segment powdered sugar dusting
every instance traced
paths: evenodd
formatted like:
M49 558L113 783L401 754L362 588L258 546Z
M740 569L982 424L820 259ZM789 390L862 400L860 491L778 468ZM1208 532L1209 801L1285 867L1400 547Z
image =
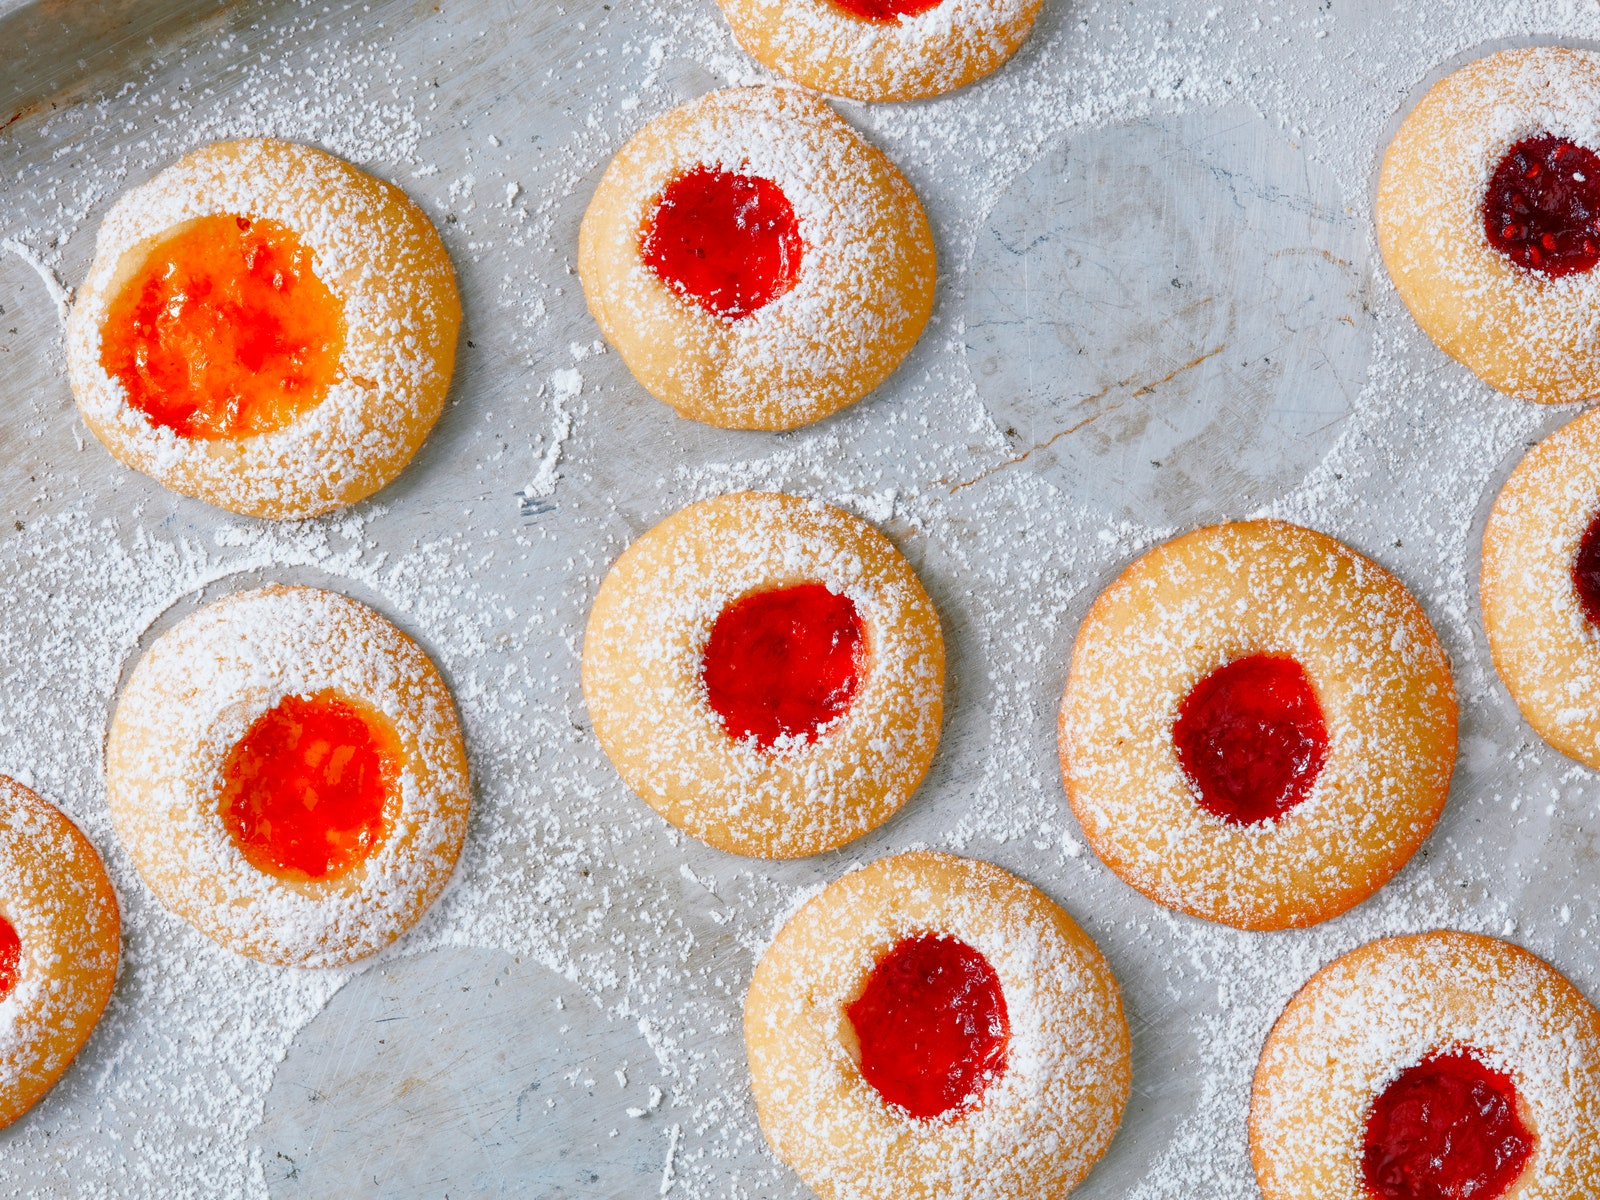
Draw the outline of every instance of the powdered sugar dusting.
M565 1139L570 1161L611 1162L610 1128L646 1127L653 1138L619 1196L658 1186L671 1124L680 1125L673 1198L804 1197L806 1189L767 1153L750 1104L738 1024L745 984L780 914L848 866L923 843L1002 863L1060 900L1106 952L1130 1007L1138 1102L1076 1197L1251 1200L1244 1117L1257 1053L1281 1007L1320 964L1378 935L1444 926L1509 931L1596 995L1595 780L1522 725L1490 664L1475 599L1478 530L1497 485L1531 440L1570 418L1506 400L1438 353L1412 323L1369 249L1371 367L1332 448L1304 478L1259 507L1337 536L1395 572L1420 600L1451 658L1463 707L1462 755L1441 824L1405 870L1370 902L1309 932L1252 936L1176 916L1131 894L1084 847L1061 792L1052 727L1073 636L1093 596L1142 550L1180 532L1134 520L1106 484L1092 500L1044 453L951 491L1019 453L982 405L966 346L972 252L1002 191L1060 142L1132 122L1226 119L1327 171L1361 230L1370 229L1375 165L1400 112L1442 71L1506 44L1600 39L1600 10L1574 0L1348 3L1271 8L1241 0L1178 0L1163 6L1048 1L1023 49L983 82L928 103L837 107L905 172L927 208L943 271L925 336L886 384L842 415L779 438L683 423L639 390L616 355L584 360L583 414L564 443L552 504L522 517L515 502L552 427L550 406L522 400L599 336L573 275L577 225L607 161L645 121L715 87L776 78L742 52L714 6L310 4L273 0L220 13L14 122L0 136L0 234L23 242L68 284L84 280L98 223L118 195L215 137L269 134L315 143L405 187L439 227L460 276L467 314L456 388L428 446L377 502L293 528L270 529L202 509L113 464L72 415L55 308L26 264L0 257L0 343L8 400L0 429L0 567L9 600L0 622L0 757L74 817L102 852L127 910L122 984L86 1051L34 1114L9 1129L0 1182L25 1195L73 1184L121 1196L297 1196L373 1147L339 1142L330 1116L322 1155L283 1160L262 1115L339 1111L336 1083L364 1061L356 1043L317 1102L277 1066L338 989L382 986L376 971L275 971L228 954L165 912L143 887L108 825L98 752L124 665L162 629L215 596L265 582L304 582L350 592L419 638L453 687L480 787L461 866L435 908L382 962L447 946L510 952L553 979L566 1003L528 1011L524 1035L573 1048L558 1124L532 1092L507 1140ZM684 504L744 486L816 496L880 522L931 592L950 652L949 715L929 777L894 820L836 856L758 865L675 836L622 785L593 738L578 683L580 632L601 577L627 544ZM1175 367L1157 329L1147 343L1151 382ZM665 1092L658 1113L629 1122L648 1085ZM1139 399L1153 421L1169 417L1160 386ZM398 1172L411 1147L402 1130L383 1160ZM1232 420L1223 396L1202 420ZM629 1089L609 1086L626 1059Z

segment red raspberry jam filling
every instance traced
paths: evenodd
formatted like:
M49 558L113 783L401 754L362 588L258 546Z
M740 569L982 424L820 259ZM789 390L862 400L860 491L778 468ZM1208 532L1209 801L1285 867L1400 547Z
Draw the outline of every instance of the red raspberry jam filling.
M8 997L16 987L20 972L21 948L20 939L14 926L6 917L0 915L0 1002Z
M1533 1151L1534 1137L1518 1118L1516 1088L1508 1076L1485 1066L1464 1050L1425 1060L1407 1069L1375 1099L1365 1129L1362 1172L1368 1194L1380 1200L1497 1200L1514 1185Z
M1484 202L1485 229L1490 244L1520 266L1555 277L1591 270L1600 259L1600 155L1558 137L1546 134L1517 142L1499 163L1492 176Z
M853 601L817 582L753 593L728 605L714 622L702 659L702 675L710 704L731 737L741 741L752 738L765 750L781 738L815 741L820 728L847 712L862 678L865 654L865 629Z
M1600 629L1600 511L1590 521L1581 541L1572 568L1573 584L1585 615L1591 624Z
M1329 740L1318 700L1303 669L1292 657L1260 654L1232 661L1200 680L1181 704L1172 730L1178 758L1202 808L1231 824L1249 825L1278 819L1306 798L1325 761Z
M363 862L376 848L386 831L386 809L398 771L398 741L387 721L376 711L329 691L307 696L289 696L258 718L231 751L224 766L220 816L247 860L258 869L284 879L315 880L335 878Z
M916 16L937 6L943 0L833 0L834 5L848 13L865 20L884 23L895 23L902 17Z
M784 192L772 180L701 165L671 181L663 193L642 240L641 253L648 266L677 293L716 316L731 320L743 318L790 291L798 280L803 252L798 219Z
M976 1104L984 1089L1005 1072L1010 1020L997 974L982 953L953 937L925 933L902 940L878 960L860 997L845 1009L860 1044L860 1072L887 1102L905 1109L916 1118L929 1119Z
M188 439L234 438L272 432L321 402L339 373L345 338L344 307L314 272L312 253L288 227L274 221L219 215L196 219L156 246L110 304L102 336L102 366L126 388L129 403L154 423Z

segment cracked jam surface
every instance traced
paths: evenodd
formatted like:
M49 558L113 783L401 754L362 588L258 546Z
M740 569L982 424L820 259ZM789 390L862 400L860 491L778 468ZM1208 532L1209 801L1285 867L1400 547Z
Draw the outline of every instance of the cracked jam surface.
M1518 1117L1516 1088L1508 1076L1485 1066L1468 1052L1459 1051L1431 1058L1405 1070L1376 1097L1364 1135L1362 1173L1367 1195L1383 1200L1498 1200L1515 1184L1532 1154L1535 1139Z
M1591 270L1600 259L1600 156L1567 140L1546 134L1516 142L1494 170L1484 201L1485 232L1491 245L1521 267L1557 277Z
M729 604L716 619L702 656L702 675L709 702L731 737L741 741L752 738L765 750L781 739L815 741L822 727L846 714L864 675L865 629L854 602L817 582L755 593Z
M878 960L860 997L845 1010L860 1043L860 1069L865 1079L888 1102L923 1120L975 1105L986 1087L1005 1072L1010 1023L998 975L983 954L956 938L923 933L902 940Z
M1232 824L1248 825L1279 819L1307 797L1326 759L1329 738L1314 691L1299 662L1284 656L1254 655L1225 664L1200 681L1182 703L1172 731L1178 758L1202 808Z
M220 812L225 825L247 860L259 870L283 878L309 880L336 878L357 866L375 850L386 830L385 811L397 778L398 746L395 734L379 714L329 691L309 696L288 696L257 719L229 754L223 770L224 780Z
M278 430L321 402L338 376L345 335L343 305L315 273L312 253L289 228L275 221L220 215L197 218L157 245L110 305L102 337L101 365L126 388L129 404L157 425L188 439L236 438Z
M747 316L789 292L798 281L804 249L795 212L779 185L767 179L701 165L673 180L665 189L642 240L641 250L645 263L678 294L716 316L732 321Z

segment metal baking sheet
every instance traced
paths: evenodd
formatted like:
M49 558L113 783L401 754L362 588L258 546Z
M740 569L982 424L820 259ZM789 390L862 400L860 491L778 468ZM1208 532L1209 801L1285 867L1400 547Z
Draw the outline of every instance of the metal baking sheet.
M1081 1197L1254 1197L1243 1128L1259 1042L1291 992L1323 961L1379 934L1450 924L1518 939L1597 996L1595 779L1532 736L1492 673L1474 599L1479 535L1492 495L1527 443L1571 417L1500 398L1426 344L1382 275L1370 226L1372 175L1398 116L1444 69L1506 44L1600 39L1593 3L1385 0L1266 7L1249 0L1048 0L1034 36L994 78L933 102L839 110L901 165L928 206L942 262L934 321L901 371L851 411L791 435L736 434L685 423L645 395L598 341L573 270L577 222L607 159L642 122L709 88L767 78L733 43L714 4L518 4L500 1L0 3L0 248L0 766L65 807L105 853L125 909L124 961L111 1007L75 1067L34 1111L0 1134L0 1193L33 1197L805 1197L809 1191L765 1150L748 1096L739 1016L758 951L786 911L852 864L922 844L997 861L1049 891L1100 942L1121 981L1134 1037L1134 1094L1121 1130ZM1098 590L1140 549L1198 522L1272 512L1337 534L1398 572L1419 596L1450 651L1462 702L1462 757L1443 822L1413 862L1375 900L1311 932L1250 936L1172 915L1132 894L1088 853L1060 792L1054 717L1075 625ZM76 418L65 377L60 310L90 261L97 222L117 196L195 145L247 133L292 137L331 149L406 188L438 222L461 277L467 320L451 405L413 466L371 502L317 521L279 527L206 509L116 465ZM165 628L211 598L267 579L332 585L380 608L427 646L456 690L476 771L474 825L452 887L417 929L373 962L333 973L272 970L231 956L159 908L116 843L105 814L101 742L127 664ZM577 681L582 626L600 576L627 541L688 501L746 485L816 494L872 519L903 547L940 607L951 661L944 742L927 782L896 820L839 853L778 865L728 857L675 834L622 787L591 736Z

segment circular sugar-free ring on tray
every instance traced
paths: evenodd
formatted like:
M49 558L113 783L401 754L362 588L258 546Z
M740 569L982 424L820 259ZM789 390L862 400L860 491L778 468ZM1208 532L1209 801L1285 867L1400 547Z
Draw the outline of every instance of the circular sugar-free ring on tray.
M1273 519L1205 527L1157 547L1130 565L1094 603L1077 635L1060 715L1060 762L1071 806L1096 854L1125 881L1157 903L1238 928L1267 930L1311 925L1343 912L1373 894L1409 859L1432 829L1445 802L1456 753L1456 703L1448 661L1424 613L1400 582L1377 564L1321 533Z
M1250 1112L1250 1150L1264 1200L1411 1200L1418 1197L1469 1196L1479 1200L1558 1200L1592 1195L1600 1169L1600 1015L1565 977L1519 946L1477 934L1437 931L1378 940L1323 966L1292 1000L1267 1037L1256 1072Z
M1095 943L1048 896L997 866L940 853L914 852L880 860L843 876L801 907L781 928L754 971L745 1007L745 1037L760 1125L773 1149L825 1200L930 1200L951 1195L1015 1200L1062 1196L1083 1179L1111 1142L1130 1092L1130 1040L1117 983Z
M944 652L938 616L914 571L889 540L864 521L821 502L781 494L742 492L695 503L659 523L625 550L601 585L588 621L581 664L584 693L598 739L628 786L670 822L717 848L751 856L789 858L836 848L885 822L909 798L929 768L941 728Z
M450 380L461 313L453 269L433 224L400 190L314 148L270 139L215 143L192 152L118 201L100 226L94 263L71 314L68 343L71 385L85 422L117 459L177 491L240 514L285 519L316 515L366 498L397 476L424 441L442 408Z
M1481 593L1484 623L1494 664L1512 697L1537 733L1561 752L1593 768L1600 768L1600 412L1589 410L1528 451L1507 480L1492 509L1483 539Z
M584 216L579 237L579 270L591 313L643 387L685 416L720 427L784 431L812 422L854 402L885 380L909 352L930 315L937 269L927 217L910 185L885 155L865 142L823 101L795 89L760 86L714 91L665 114L636 134L611 162Z
M33 1106L63 1074L95 1028L111 994L120 954L121 928L117 898L97 850L65 815L18 782L0 775L0 1128L11 1123Z
M1578 401L1600 393L1600 253L1600 54L1557 47L1504 50L1466 65L1434 85L1403 123L1384 157L1376 203L1378 241L1392 280L1418 323L1439 347L1503 393L1544 404Z
M954 90L991 73L1010 58L1030 32L1043 0L718 0L740 45L763 64L807 87L828 93L865 101L899 101L925 98Z
M191 615L161 636L136 665L118 701L107 745L108 798L114 826L140 874L165 905L207 936L235 952L276 965L339 966L380 950L413 926L444 888L458 859L466 831L470 796L467 762L453 698L425 651L388 621L359 602L315 588L272 586L228 596Z

